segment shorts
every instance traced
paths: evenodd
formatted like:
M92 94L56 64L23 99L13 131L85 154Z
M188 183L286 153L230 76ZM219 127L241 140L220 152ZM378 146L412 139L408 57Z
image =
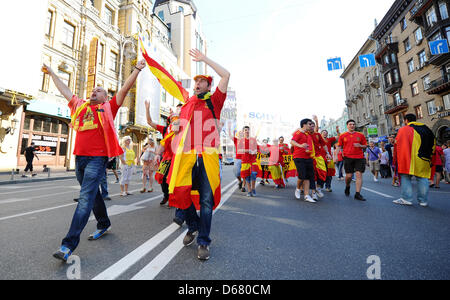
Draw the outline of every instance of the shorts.
M242 161L239 159L235 159L235 165L234 170L235 174L234 172L236 178L240 178L241 176L241 169Z
M362 158L363 159L356 159L344 157L344 169L346 174L352 174L356 172L360 172L363 173L365 172L366 164L366 159Z
M377 160L373 161L369 161L369 165L370 169L371 172L380 171L380 162Z
M115 157L114 160L113 158L110 162L109 160L106 167L106 169L113 170L117 170L117 161Z
M253 172L250 174L252 175L244 179L249 183L253 182L251 181L256 181L257 177L258 172L257 174L257 172Z
M314 164L312 159L310 159L294 158L294 163L296 167L298 175L298 179L303 180L308 180L313 181L315 180L314 169Z
M440 173L443 172L443 165L436 165L436 173Z
M120 184L121 185L130 184L130 180L131 181L134 169L134 166L122 165Z
M25 169L24 172L31 171L29 172L33 172L33 162L32 160L30 161L27 160L27 164Z

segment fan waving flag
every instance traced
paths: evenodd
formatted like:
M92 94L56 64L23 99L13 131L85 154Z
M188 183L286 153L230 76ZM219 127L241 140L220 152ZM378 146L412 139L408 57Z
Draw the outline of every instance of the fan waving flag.
M173 76L159 64L149 56L142 41L141 37L139 37L140 44L140 48L143 56L147 63L152 73L158 80L163 88L171 95L183 103L187 101L189 94L182 86L179 82L175 80Z

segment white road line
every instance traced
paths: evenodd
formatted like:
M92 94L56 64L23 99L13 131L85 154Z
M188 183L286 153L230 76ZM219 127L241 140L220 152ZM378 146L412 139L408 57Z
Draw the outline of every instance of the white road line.
M160 232L155 236L136 249L130 253L113 265L92 279L95 280L115 280L128 270L135 264L150 252L157 246L171 235L180 228L177 224L172 224ZM233 193L235 189L230 192L228 192L219 206L216 211L224 204ZM135 203L134 205L140 205L147 202L152 201L163 196L161 195L150 199ZM229 184L226 187L222 188L224 192L228 190L232 185L236 184L234 181ZM187 229L177 240L181 238L181 242L177 244L180 244L183 246L182 241L187 231ZM179 252L178 249L175 254Z
M395 198L395 197L379 192L374 190L363 187L362 189L373 193L377 194L386 198L390 198L391 199Z
M11 199L5 200L0 200L0 204L14 203L19 202L28 201L41 198L48 197L57 196L70 193L74 193L72 191L69 191L65 192L51 194L48 194L37 196L20 199L10 200Z
M6 220L14 218L21 217L33 214L54 210L71 206L78 204L76 203L71 203L73 204L68 204L60 206L44 209L34 211L20 214L15 215L11 216L5 217L0 218L0 221Z
M130 280L153 280L169 263L184 247L182 242L187 231L186 229L182 234L165 249L153 260L137 274ZM219 207L215 210L213 214L214 214L221 208L223 204L227 202L230 197L231 197L238 187L236 185L224 196Z
M47 187L50 187L50 185L46 185L48 186L39 186L39 188L34 188L30 187L30 189L22 188L21 187L19 191L19 187L13 191L3 192L1 192L1 195L13 194L24 193L28 193L40 190L52 190ZM58 186L51 185L54 189L63 188L61 189L68 188L65 186Z

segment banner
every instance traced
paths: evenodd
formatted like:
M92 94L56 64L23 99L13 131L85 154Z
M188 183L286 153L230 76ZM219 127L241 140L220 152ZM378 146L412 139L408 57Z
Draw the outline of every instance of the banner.
M297 170L295 164L294 165L293 155L283 155L283 160L282 171L284 175L282 175L286 178L297 177ZM267 155L262 154L258 152L257 157L257 164L259 169L257 178L263 178L263 170L264 168L265 172L269 172L269 178L272 179L268 165L269 165L269 156ZM267 175L264 177L267 178Z

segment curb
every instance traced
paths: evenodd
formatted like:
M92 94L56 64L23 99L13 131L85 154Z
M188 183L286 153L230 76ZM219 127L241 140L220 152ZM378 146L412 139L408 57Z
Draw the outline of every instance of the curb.
M40 182L51 181L63 180L68 179L72 179L76 178L76 175L71 175L73 176L66 176L56 177L44 178L26 179L12 180L4 181L0 181L0 186L3 185L15 184L30 183Z

